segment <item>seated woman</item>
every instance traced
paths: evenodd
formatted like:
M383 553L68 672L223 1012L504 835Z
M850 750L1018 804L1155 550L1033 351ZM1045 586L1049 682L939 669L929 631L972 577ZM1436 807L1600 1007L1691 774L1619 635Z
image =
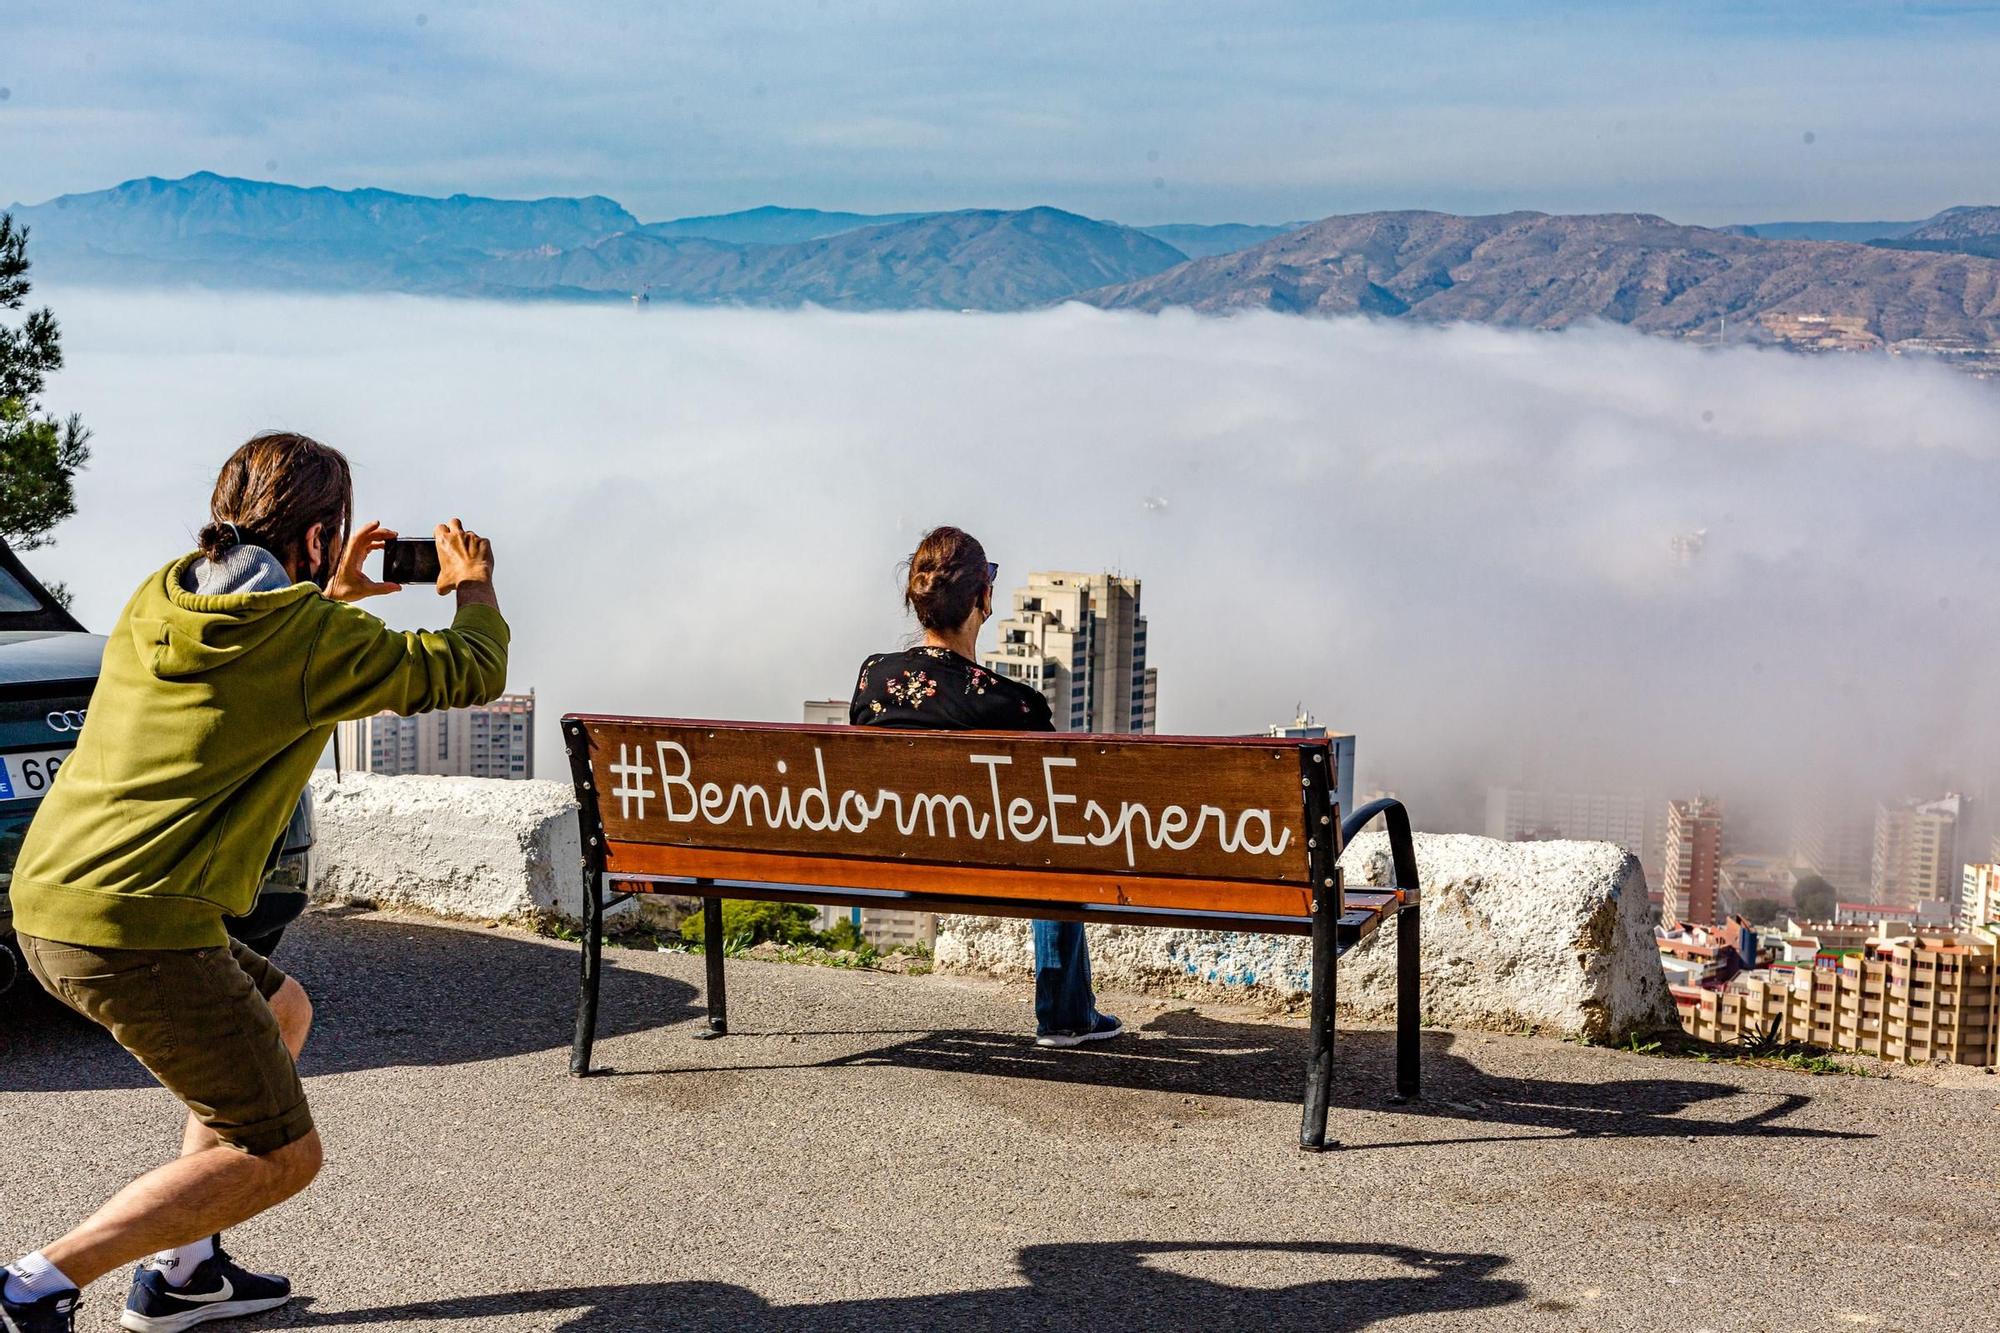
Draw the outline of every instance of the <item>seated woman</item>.
M955 527L938 527L925 535L908 561L905 602L924 630L921 644L907 651L871 656L863 664L850 709L850 721L857 725L929 729L1054 730L1049 703L1040 691L979 666L976 659L978 631L993 614L993 587L998 572L977 540ZM1071 1047L1120 1035L1125 1030L1117 1018L1096 1010L1084 927L1080 923L1036 920L1034 926L1038 1046Z

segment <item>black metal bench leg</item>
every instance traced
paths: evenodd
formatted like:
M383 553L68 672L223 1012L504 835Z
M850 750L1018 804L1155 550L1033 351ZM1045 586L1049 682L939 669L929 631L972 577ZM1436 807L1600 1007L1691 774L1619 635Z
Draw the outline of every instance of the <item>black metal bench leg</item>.
M592 872L591 859L587 857L583 908L584 919L581 949L579 1002L570 1068L571 1074L577 1077L588 1077L596 1029L599 1002L604 908L598 876Z
M1300 1135L1300 1149L1315 1152L1339 1147L1338 1142L1328 1142L1326 1136L1334 1051L1334 1011L1337 975L1337 954L1338 890L1321 888L1314 904L1311 941L1312 963L1307 1079Z
M703 898L703 928L708 1016L706 1029L696 1034L698 1039L717 1039L727 1034L727 1002L724 971L724 944L721 900L713 895Z
M1419 1097L1421 1055L1420 1042L1421 1020L1420 963L1421 956L1420 906L1413 903L1399 909L1397 916L1397 1017L1396 1044L1396 1102L1403 1102Z

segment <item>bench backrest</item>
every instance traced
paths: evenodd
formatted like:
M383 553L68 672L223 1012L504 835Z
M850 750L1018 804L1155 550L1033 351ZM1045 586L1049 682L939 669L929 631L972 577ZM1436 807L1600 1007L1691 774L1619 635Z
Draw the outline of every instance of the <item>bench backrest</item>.
M1333 888L1340 824L1333 802L1335 754L1329 739L1181 738L1002 732L943 732L568 715L562 725L580 798L601 829L603 867L613 880L709 879L1292 917L1310 916L1316 888Z

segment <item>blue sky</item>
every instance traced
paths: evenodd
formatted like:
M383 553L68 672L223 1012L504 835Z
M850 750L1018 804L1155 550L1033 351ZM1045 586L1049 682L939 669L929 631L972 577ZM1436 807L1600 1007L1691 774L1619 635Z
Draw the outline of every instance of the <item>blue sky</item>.
M34 201L135 177L208 170L301 183L509 195L607 193L649 219L775 203L872 210L1048 203L1122 221L1276 221L1384 207L1649 211L1692 222L1921 217L1952 203L2000 201L2000 3L1381 4L1010 0L1003 4L724 0L718 4L351 2L335 6L12 0L0 23L0 201Z

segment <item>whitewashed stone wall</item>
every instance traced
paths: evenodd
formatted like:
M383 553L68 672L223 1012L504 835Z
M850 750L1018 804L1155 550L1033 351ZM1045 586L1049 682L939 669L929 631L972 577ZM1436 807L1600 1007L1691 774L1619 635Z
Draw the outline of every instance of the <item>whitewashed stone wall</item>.
M1418 835L1416 841L1422 905L1423 1011L1427 1020L1453 1027L1523 1027L1603 1041L1671 1025L1675 1016L1652 936L1645 878L1635 858L1612 844L1575 842L1508 843L1465 835ZM1292 1001L1307 994L1310 944L1300 936L1093 926L1090 949L1100 988ZM941 968L1025 976L1032 964L1027 922L997 918L952 916L941 919L935 953ZM1341 961L1337 997L1344 1011L1387 1020L1394 1012L1395 927L1392 923ZM1387 835L1362 834L1341 861L1350 886L1389 882Z
M1673 1024L1673 1010L1651 934L1645 880L1636 859L1612 844L1575 842L1507 843L1461 835L1418 835L1417 852L1423 892L1423 989L1425 1018L1453 1027L1533 1027L1600 1040ZM574 920L583 907L573 792L562 782L350 775L338 784L324 771L314 777L319 834L315 898L417 908L448 916L490 920L550 914ZM1307 990L1309 951L1305 939L1234 932L1092 927L1091 948L1097 980L1106 989L1291 1001ZM1032 960L1025 921L948 915L940 920L936 959L943 968L1025 976ZM1349 1013L1385 1019L1394 1012L1394 928L1392 924L1341 962L1338 999ZM1350 885L1388 882L1387 837L1366 833L1349 848L1342 862Z
M559 782L349 774L336 784L332 772L321 771L312 778L317 824L314 896L316 900L414 907L451 917L501 919L548 914L577 919L583 904L575 801L569 784Z

